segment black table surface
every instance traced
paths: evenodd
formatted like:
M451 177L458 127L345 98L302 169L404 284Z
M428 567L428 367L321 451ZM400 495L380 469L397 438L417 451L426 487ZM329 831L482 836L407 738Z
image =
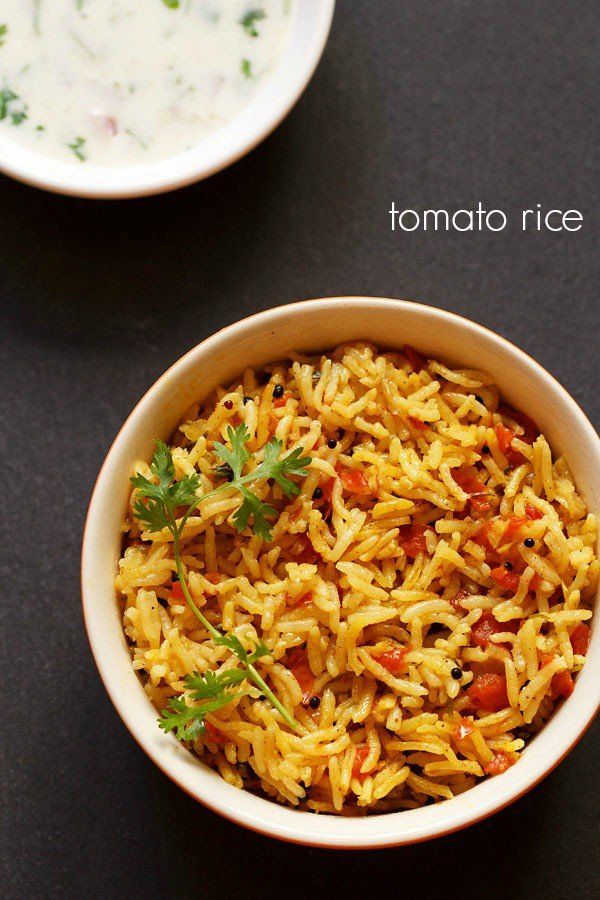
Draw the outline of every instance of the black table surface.
M2 552L3 624L2 893L6 898L321 897L348 889L358 896L412 890L431 897L592 897L600 892L597 832L599 731L596 726L553 774L517 804L462 833L412 847L352 854L295 847L246 832L195 803L161 774L127 733L100 684L82 626L78 578L82 524L93 481L110 443L134 403L171 362L215 329L255 311L301 298L348 294L414 298L472 317L522 346L562 382L597 425L600 408L597 387L598 267L598 6L595 1L505 0L340 0L325 55L307 92L281 127L251 155L210 180L171 195L135 201L101 203L57 197L0 178L1 421L3 481ZM398 207L457 209L481 202L514 215L532 205L582 210L585 225L578 233L523 233L513 226L498 234L391 233L388 211L393 199Z

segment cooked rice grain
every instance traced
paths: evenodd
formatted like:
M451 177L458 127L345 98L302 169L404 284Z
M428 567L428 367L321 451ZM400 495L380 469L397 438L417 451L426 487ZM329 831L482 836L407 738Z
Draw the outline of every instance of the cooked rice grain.
M288 502L278 486L260 485L255 489L279 511L270 544L248 532L240 536L230 522L240 498L233 490L202 505L186 524L182 550L192 595L206 616L244 641L264 640L272 652L258 664L275 693L301 724L295 734L257 690L210 716L211 729L191 747L228 782L302 809L348 815L412 808L451 797L515 763L528 739L545 724L585 660L571 646L571 634L590 619L599 566L595 553L597 524L574 486L565 460L553 458L548 442L529 419L504 406L490 375L400 353L384 353L358 342L317 358L300 356L267 367L267 382L248 369L237 383L189 410L171 442L177 478L198 471L207 490L215 485L213 441L225 441L227 425L245 422L250 434L249 448L258 456L273 435L283 441L285 452L298 447L313 458L299 496ZM170 534L140 533L131 505L125 525L126 543L116 582L135 668L157 710L184 689L184 675L235 665L226 648L216 646L185 604L171 593L174 564ZM293 674L300 658L312 677L309 695ZM353 494L347 473L361 472L367 491ZM480 685L486 683L501 689L490 701ZM275 383L284 386L283 401L272 402ZM135 469L149 476L147 463L138 462Z

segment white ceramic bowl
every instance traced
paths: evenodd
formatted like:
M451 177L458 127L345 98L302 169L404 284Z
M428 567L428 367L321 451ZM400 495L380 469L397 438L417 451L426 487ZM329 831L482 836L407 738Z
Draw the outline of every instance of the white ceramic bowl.
M191 150L157 161L132 166L101 166L56 160L14 142L4 130L0 134L0 171L26 183L58 193L91 198L123 198L144 196L168 191L201 180L233 163L260 143L287 115L306 87L320 59L330 30L335 0L295 0L287 43L276 69L246 107L230 123L207 137Z
M277 308L249 317L209 337L174 364L142 398L120 431L101 469L90 505L83 542L82 583L84 614L92 651L111 699L133 736L158 766L187 792L217 812L249 828L286 840L330 847L360 848L395 845L423 840L462 828L504 807L537 783L557 765L589 726L600 704L600 629L594 626L586 666L578 677L574 693L527 748L518 763L502 775L488 779L454 799L423 808L356 819L294 811L228 785L218 775L156 726L157 715L133 670L116 603L113 583L121 547L120 524L126 508L133 461L150 456L156 437L169 438L190 403L207 395L216 385L229 383L247 366L260 366L282 357L289 350L322 350L352 339L365 339L386 347L400 347L405 341L431 356L491 371L509 403L533 415L556 449L567 454L576 481L594 512L600 512L600 439L574 400L539 364L509 342L477 324L450 313L413 302L351 297L309 301Z

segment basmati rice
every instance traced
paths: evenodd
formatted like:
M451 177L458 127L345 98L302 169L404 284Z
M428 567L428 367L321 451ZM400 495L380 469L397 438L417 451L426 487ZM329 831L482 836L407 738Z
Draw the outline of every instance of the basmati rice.
M213 441L225 441L227 425L245 422L256 459L274 434L288 451L298 447L313 458L299 496L288 502L277 485L257 489L278 511L271 544L248 532L238 535L230 520L241 500L234 490L206 502L188 519L183 538L183 558L194 600L212 622L246 642L263 639L272 652L257 664L272 690L300 724L295 734L256 689L210 716L207 732L190 747L229 783L301 809L347 815L411 808L447 799L515 763L530 737L543 726L583 665L599 565L595 554L596 522L576 490L564 459L556 459L532 420L503 404L492 378L484 372L450 368L407 347L404 352L384 352L358 342L317 357L295 355L257 375L248 369L237 383L189 410L171 442L177 478L198 471L207 490L216 485ZM174 563L169 533L141 533L130 505L125 527L125 547L116 582L134 666L157 710L184 690L184 675L235 665L227 648L216 646L183 601L172 594ZM274 386L283 386L283 398L273 401ZM150 476L147 463L137 462L136 470Z

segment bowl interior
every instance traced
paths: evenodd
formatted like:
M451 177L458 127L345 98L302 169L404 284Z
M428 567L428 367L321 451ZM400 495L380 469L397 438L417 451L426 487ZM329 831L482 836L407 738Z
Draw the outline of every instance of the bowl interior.
M56 192L80 196L109 198L143 196L173 189L207 177L232 163L254 147L271 132L296 102L312 75L321 55L330 29L335 0L313 0L299 9L298 0L293 0L292 19L286 45L275 69L240 114L222 128L209 135L195 147L177 155L147 163L129 166L97 166L53 159L16 142L6 133L0 132L0 170L24 182Z
M484 781L466 793L434 806L357 820L295 811L231 787L156 726L156 714L133 671L116 604L113 582L121 547L120 523L126 507L132 465L137 458L149 458L156 437L168 438L191 403L206 396L216 385L230 382L248 366L258 367L285 356L287 352L330 349L345 341L363 339L387 348L399 348L407 342L428 355L453 363L490 371L508 402L535 418L556 451L567 454L575 480L595 514L600 509L600 440L577 405L549 374L517 348L485 329L457 316L416 303L366 298L336 298L295 304L259 314L217 333L184 356L149 390L124 425L107 458L94 491L84 537L82 580L85 619L94 655L111 698L133 735L160 767L193 796L237 822L285 839L330 846L375 846L414 841L459 828L507 804L544 776L568 751L588 725L600 703L600 631L594 627L587 663L577 680L575 692L528 747L517 765L501 776Z

